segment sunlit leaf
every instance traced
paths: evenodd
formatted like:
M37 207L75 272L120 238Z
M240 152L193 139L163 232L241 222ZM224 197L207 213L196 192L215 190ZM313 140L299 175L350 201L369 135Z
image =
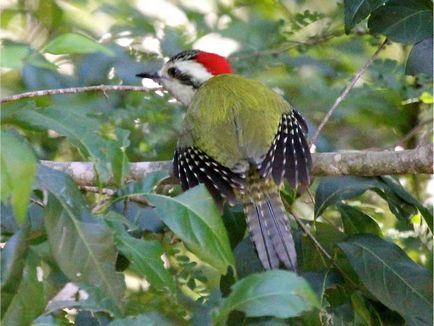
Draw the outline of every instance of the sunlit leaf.
M432 274L427 270L413 262L399 247L392 243L383 240L373 235L357 235L338 245L344 252L352 267L368 290L383 304L389 308L396 311L402 315L409 325L429 325L432 321L433 312L432 305L433 298L432 293L433 289Z
M129 259L131 263L129 268L139 275L144 276L149 283L158 290L168 289L172 292L175 292L175 283L173 278L169 271L164 266L162 259L164 251L160 243L156 241L152 241L141 239L135 239L126 232L117 229L115 237L115 243L118 249Z
M234 260L230 246L228 237L219 212L211 196L202 184L176 197L170 197L154 194L149 194L145 196L155 207L157 213L161 219L177 236L181 238L191 251L199 257L217 269L221 274L225 274L228 266L234 264Z
M14 69L18 69L22 68L24 59L26 58L30 51L29 47L25 45L15 45L9 44L11 45L6 45L0 48L0 67Z
M0 148L1 152L1 199L4 204L10 201L13 208L18 223L22 223L25 218L31 193L32 182L36 171L36 159L30 147L11 133L1 130L1 144Z
M45 46L44 50L49 53L56 54L69 54L102 52L108 55L113 55L113 52L109 49L93 40L80 34L72 33L67 33L59 36L52 40Z
M129 144L128 139L129 132L121 129L117 129L118 137L116 140L108 140L100 136L98 132L99 128L99 122L73 110L67 110L63 107L43 108L35 108L33 104L28 104L7 115L8 123L20 123L43 129L54 130L58 133L67 137L70 142L80 150L84 157L92 159L101 182L105 183L111 178L112 170L116 180L120 185L121 179L126 176L128 165L128 160L126 156L125 149ZM7 107L4 111L11 111ZM108 163L111 163L111 169Z
M230 295L222 301L222 304L215 316L215 322L218 324L224 324L227 317L231 311L235 310L244 312L247 317L251 317L272 316L280 318L287 318L297 316L318 306L318 302L312 290L306 281L292 272L280 270L273 270L263 273L253 274L242 279L235 284Z

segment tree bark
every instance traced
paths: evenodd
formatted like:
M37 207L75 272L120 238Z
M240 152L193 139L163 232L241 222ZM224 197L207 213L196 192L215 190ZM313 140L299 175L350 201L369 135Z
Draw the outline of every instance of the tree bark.
M367 176L390 175L417 174L433 174L433 144L428 144L411 150L395 151L348 151L325 153L313 153L313 162L312 175L317 176ZM71 176L76 183L81 186L94 186L96 183L96 174L92 162L66 162L40 161L43 165L63 172ZM129 178L133 180L139 180L146 174L154 171L171 169L171 161L155 161L153 162L144 162L130 163L129 168L130 169Z

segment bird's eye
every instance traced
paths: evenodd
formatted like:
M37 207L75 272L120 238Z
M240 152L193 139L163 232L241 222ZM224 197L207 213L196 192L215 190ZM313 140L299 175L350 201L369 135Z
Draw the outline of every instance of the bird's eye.
M179 69L175 68L176 67L172 67L167 70L167 74L171 77L176 77L180 73Z

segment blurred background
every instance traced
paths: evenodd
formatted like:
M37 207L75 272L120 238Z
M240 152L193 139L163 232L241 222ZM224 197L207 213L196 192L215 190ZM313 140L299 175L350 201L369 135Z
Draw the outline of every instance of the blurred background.
M1 96L34 90L106 84L121 85L140 85L141 81L134 74L147 70L157 69L165 59L183 50L195 48L228 56L237 73L260 80L282 95L308 119L311 135L346 84L372 54L385 37L369 34L365 22L360 23L349 36L344 33L343 6L342 1L298 0L212 0L148 0L105 1L95 0L26 0L14 1L2 0L1 5L1 57ZM391 42L381 53L326 126L316 144L316 151L357 150L401 150L432 141L432 98L431 81L427 78L406 76L405 65L411 46ZM122 139L129 161L171 160L185 109L165 93L158 91L149 93L131 92L90 93L34 98L37 107L60 107L66 112L73 112L85 121L90 118L98 124L90 124L101 137L110 140ZM68 161L84 159L83 154L66 139L54 131L30 126L27 120L15 131L29 141L39 159ZM360 203L389 230L390 236L406 239L416 235L399 233L392 226L399 223L390 213L385 202L369 191ZM105 50L88 49L79 44L60 54L47 51L50 41L65 33L78 33L103 45ZM408 176L400 179L404 186L425 204L432 204L434 183L428 176ZM2 112L3 124L9 120L19 127L22 102L4 104ZM312 216L312 204L307 200L299 205L304 217ZM417 242L412 257L420 262ZM15 116L10 117L11 108L16 110Z

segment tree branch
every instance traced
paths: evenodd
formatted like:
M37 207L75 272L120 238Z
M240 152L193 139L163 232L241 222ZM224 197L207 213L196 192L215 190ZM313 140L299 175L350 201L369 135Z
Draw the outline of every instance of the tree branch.
M357 176L396 175L409 174L433 174L433 145L429 144L411 150L395 151L347 151L327 153L313 153L313 169L312 174L316 176L346 176L350 175ZM96 183L96 174L92 162L66 162L40 161L43 165L63 172L71 176L78 185L83 186L94 186ZM156 161L154 162L142 162L132 163L129 165L130 171L129 178L133 180L138 180L148 173L161 170L171 170L171 161Z
M73 94L92 92L102 92L104 93L112 91L133 91L144 92L155 91L155 88L149 88L141 86L121 85L101 85L97 86L93 86L77 87L57 89L53 89L33 91L23 93L4 97L0 98L0 103L3 103L15 101L23 99L52 95Z
M332 115L347 96L351 90L355 85L362 75L364 74L380 52L388 42L387 37L383 42L369 59L359 70L353 78L347 85L339 96L335 101L333 105L326 114L319 125L310 141L311 146L315 143L322 129L328 121Z

